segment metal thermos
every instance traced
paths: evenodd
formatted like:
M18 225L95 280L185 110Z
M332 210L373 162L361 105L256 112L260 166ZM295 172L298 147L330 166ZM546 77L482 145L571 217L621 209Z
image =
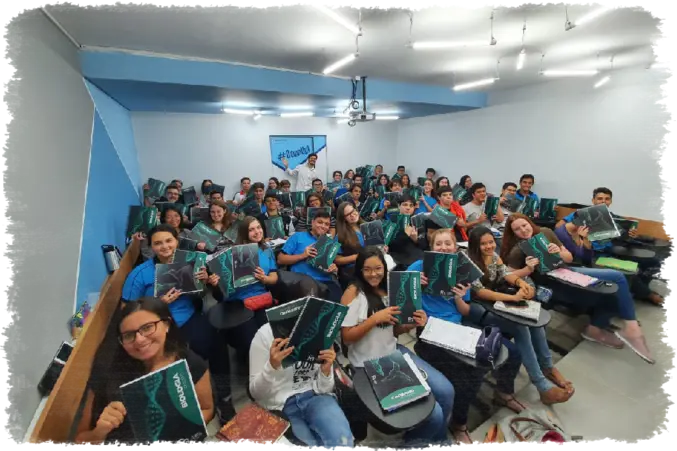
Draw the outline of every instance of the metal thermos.
M102 245L102 248L107 269L109 273L112 273L120 267L120 262L122 257L120 251L116 246L110 245Z

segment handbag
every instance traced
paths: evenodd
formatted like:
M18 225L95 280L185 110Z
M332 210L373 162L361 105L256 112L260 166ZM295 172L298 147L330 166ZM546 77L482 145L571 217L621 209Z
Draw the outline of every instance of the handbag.
M547 442L552 442L563 443L573 440L563 429L555 418L546 410L539 410L530 408L525 410L518 414L506 418L500 422L499 427L502 430L507 442L534 442L538 443Z
M494 368L499 356L502 344L502 335L499 328L492 326L486 326L482 328L482 332L476 345L476 353L475 357L477 362L482 365L490 365Z
M252 311L256 311L274 306L275 302L270 292L265 292L265 293L244 299L244 306L248 309Z

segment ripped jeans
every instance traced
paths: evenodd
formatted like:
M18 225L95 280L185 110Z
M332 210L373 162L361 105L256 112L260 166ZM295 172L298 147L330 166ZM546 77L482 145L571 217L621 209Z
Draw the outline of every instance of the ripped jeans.
M354 447L354 442L349 423L334 396L327 394L319 395L310 390L288 398L282 411L289 420L291 424L292 431L295 437L309 446L333 447L340 446Z

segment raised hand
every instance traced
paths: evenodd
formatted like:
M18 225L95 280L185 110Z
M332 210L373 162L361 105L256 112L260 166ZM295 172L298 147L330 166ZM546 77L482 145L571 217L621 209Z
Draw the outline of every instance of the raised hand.
M293 346L286 348L285 347L289 342L289 338L283 339L278 338L273 341L270 350L269 362L274 369L279 370L282 365L282 361L292 353L294 348Z
M177 290L174 286L166 294L160 298L164 303L169 304L173 303L175 301L180 297L182 293L181 290Z
M122 403L115 400L107 405L99 417L95 426L95 432L103 438L107 437L112 431L120 426L124 420L127 413L126 409Z
M395 306L382 309L372 315L372 316L377 324L388 324L395 325L399 323L398 319L395 317L401 313L400 307Z

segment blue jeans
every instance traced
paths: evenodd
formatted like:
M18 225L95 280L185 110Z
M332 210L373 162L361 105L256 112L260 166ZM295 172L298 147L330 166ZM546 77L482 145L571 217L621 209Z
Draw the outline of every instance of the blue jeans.
M422 423L415 428L405 433L404 439L407 444L412 444L420 440L425 440L426 444L432 442L439 443L447 439L446 431L454 403L455 391L453 385L445 376L432 366L405 347L398 344L397 349L404 354L410 355L415 365L427 374L427 382L436 401L435 408L429 417Z
M636 320L634 301L626 278L621 272L611 269L591 268L581 267L572 267L570 270L603 280L613 282L618 285L618 290L615 296L616 300L616 306L608 305L608 303L600 302L600 305L593 305L593 311L591 317L591 325L601 328L607 328L610 324L610 319L616 315L625 320Z
M470 322L482 326L494 326L499 328L502 332L512 336L531 381L540 393L555 387L542 373L542 368L548 369L553 367L552 356L548 346L544 328L533 328L518 324L488 311L478 303L471 303L468 318Z
M339 446L354 446L353 438L349 423L335 398L328 394L319 395L310 390L303 393L294 395L288 398L282 411L285 416L289 419L294 436L308 446L334 447Z

